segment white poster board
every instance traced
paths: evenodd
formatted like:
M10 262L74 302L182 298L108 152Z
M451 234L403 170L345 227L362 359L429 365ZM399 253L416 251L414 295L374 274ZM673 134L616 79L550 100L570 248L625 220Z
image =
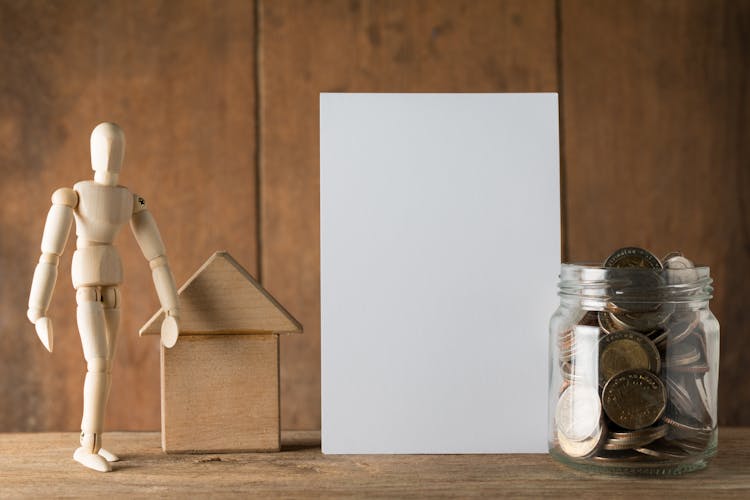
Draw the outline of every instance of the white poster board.
M557 94L334 94L320 95L322 443L323 453L482 453L545 452L547 435L548 320L557 307L556 284L560 261L560 198Z

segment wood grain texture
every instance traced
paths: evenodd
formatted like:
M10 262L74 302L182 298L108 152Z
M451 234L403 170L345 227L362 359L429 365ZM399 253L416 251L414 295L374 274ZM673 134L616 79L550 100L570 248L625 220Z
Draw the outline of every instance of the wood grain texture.
M92 177L89 153L89 135L96 124L107 119L121 124L128 140L120 182L145 198L160 227L177 282L183 282L215 248L229 248L255 273L256 249L254 54L254 5L245 1L172 0L40 1L0 1L0 176L0 195L4 201L0 216L0 409L0 430L77 429L80 424L85 367L75 323L75 302L70 280L71 240L61 259L61 270L50 312L56 328L55 354L47 354L24 315L45 216L53 190ZM122 288L123 322L113 373L113 384L105 425L107 429L159 429L158 341L137 338L137 330L159 306L148 267L128 229L123 230L115 243L123 256L125 282Z
M261 223L261 281L305 326L305 336L281 340L282 428L318 429L320 422L319 129L319 92L458 92L557 91L555 2L446 0L404 1L338 1L318 2L290 1L259 1L260 171Z
M162 445L166 452L278 451L279 447L279 393L278 336L273 334L255 335L206 335L182 337L172 349L161 348L162 368Z
M598 260L618 246L637 243L662 254L677 247L696 260L712 266L717 288L713 308L723 326L719 421L750 424L750 386L744 382L750 347L744 328L750 314L744 304L750 263L750 184L748 126L750 2L745 0L587 1L460 0L304 1L116 0L0 1L0 193L4 202L0 219L0 430L76 429L79 425L84 366L74 319L74 297L70 282L71 240L63 257L51 313L58 336L54 356L46 353L23 315L50 195L57 188L91 177L87 134L102 119L120 122L129 138L121 182L146 198L162 231L177 283L183 282L213 249L228 248L306 326L308 334L282 341L282 420L284 427L317 428L319 424L318 92L328 91L562 91L564 242L570 260ZM158 428L157 344L135 338L136 330L158 306L147 267L127 229L117 242L125 263L124 319L106 427L151 430ZM259 93L261 227L256 227L256 75ZM257 234L262 238L262 266L256 267ZM255 75L256 51L261 74Z
M747 301L750 266L750 133L750 2L720 1L568 1L561 3L562 111L566 164L567 234L568 258L574 261L600 261L616 248L629 245L644 246L659 255L678 249L697 262L712 266L716 294L711 307L722 324L719 423L750 424L750 386L747 382L747 367L750 362L750 338L746 333L750 317Z
M215 252L180 288L180 334L184 334L271 333L302 333L302 326L227 252ZM140 330L140 335L159 335L163 313L160 309Z
M720 452L706 469L677 478L636 478L581 473L557 463L548 454L484 455L372 455L326 456L320 453L318 432L282 432L282 452L220 455L166 455L161 452L158 433L112 433L104 437L123 460L114 464L112 473L101 475L82 468L70 458L72 445L77 442L76 434L0 434L0 496L45 498L66 496L107 498L152 496L184 498L222 497L283 498L335 497L358 498L436 498L440 497L531 498L747 498L750 494L750 428L721 428Z

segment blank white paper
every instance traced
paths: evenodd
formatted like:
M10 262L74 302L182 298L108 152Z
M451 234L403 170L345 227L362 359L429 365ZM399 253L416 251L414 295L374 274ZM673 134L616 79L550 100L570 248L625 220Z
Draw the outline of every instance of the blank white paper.
M560 204L557 94L331 94L320 95L322 449L324 453L488 453L547 452L548 321L557 306L556 283L560 262Z

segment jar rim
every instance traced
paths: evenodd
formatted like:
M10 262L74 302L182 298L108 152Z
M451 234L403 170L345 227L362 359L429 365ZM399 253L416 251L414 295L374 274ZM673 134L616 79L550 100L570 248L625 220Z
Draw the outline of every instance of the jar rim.
M594 263L562 263L559 278L559 294L563 296L584 298L588 300L603 301L617 301L617 303L652 303L705 302L711 299L713 295L712 279L708 265L682 269L622 268L607 267Z
M561 262L561 268L578 269L616 270L626 270L630 272L640 272L647 271L645 272L664 271L692 271L699 270L701 273L705 271L706 273L710 272L710 266L702 265L696 265L692 268L680 269L663 269L641 268L637 268L633 267L629 268L607 267L595 262Z

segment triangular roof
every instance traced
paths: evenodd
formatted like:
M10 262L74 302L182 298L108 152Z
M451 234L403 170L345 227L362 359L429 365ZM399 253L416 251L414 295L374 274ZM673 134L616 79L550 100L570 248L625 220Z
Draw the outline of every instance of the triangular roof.
M227 252L221 251L213 254L179 290L180 302L180 314L179 321L181 334L276 333L302 333L302 325L239 264ZM161 321L163 312L160 308L139 331L140 335L160 335Z

